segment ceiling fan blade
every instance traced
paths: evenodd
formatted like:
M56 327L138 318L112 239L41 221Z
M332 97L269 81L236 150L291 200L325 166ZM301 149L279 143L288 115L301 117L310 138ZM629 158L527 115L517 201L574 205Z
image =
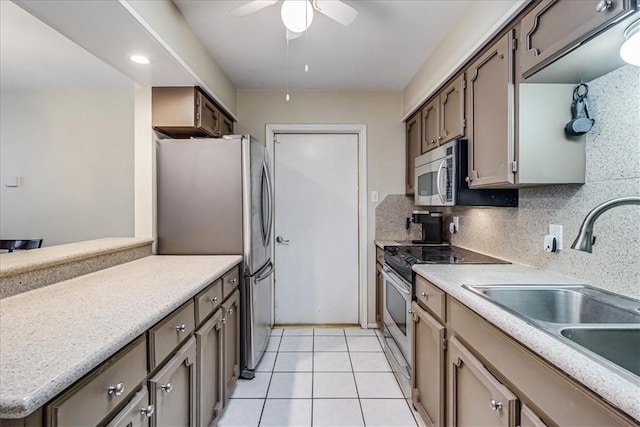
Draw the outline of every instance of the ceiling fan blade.
M256 12L264 8L275 4L279 0L254 0L244 5L234 9L230 13L231 15L237 17L243 17Z
M296 39L300 37L305 33L303 32L295 32L291 31L288 29L286 29L286 40L291 40Z
M358 14L357 10L343 2L338 0L313 0L312 2L314 9L341 24L347 26L351 24Z

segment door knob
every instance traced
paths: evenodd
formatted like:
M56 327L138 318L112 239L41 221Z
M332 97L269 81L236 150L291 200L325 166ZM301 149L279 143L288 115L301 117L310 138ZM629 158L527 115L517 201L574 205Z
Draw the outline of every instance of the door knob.
M276 238L276 242L285 244L289 243L289 240L287 239L285 239L281 236L277 236Z

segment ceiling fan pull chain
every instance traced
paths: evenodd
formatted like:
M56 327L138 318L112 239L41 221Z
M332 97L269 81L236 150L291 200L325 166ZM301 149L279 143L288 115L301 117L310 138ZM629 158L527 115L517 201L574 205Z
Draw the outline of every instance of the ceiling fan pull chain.
M308 19L308 13L309 1L305 1L305 51L306 61L304 70L306 74L307 73L309 72L309 64L308 45L308 30L309 26Z
M286 102L290 101L289 86L289 40L287 36L286 38L286 31L285 29L286 49L286 72L285 70L286 78L286 93L285 100Z

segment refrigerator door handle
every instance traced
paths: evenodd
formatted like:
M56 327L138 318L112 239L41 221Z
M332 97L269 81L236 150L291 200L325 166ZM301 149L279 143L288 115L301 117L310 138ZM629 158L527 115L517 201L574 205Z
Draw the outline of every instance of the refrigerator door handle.
M273 194L270 176L266 162L263 165L263 171L266 183L267 188L268 210L268 217L266 231L265 246L269 246L272 229L273 219Z
M265 270L264 271L257 275L255 281L257 283L265 279L273 273L274 268L273 264L270 260L268 264L263 270Z

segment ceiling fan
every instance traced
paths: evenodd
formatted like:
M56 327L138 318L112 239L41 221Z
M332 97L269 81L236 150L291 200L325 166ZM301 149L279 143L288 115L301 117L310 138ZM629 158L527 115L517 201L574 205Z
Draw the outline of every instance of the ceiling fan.
M287 29L287 39L290 40L300 37L311 24L314 10L345 26L350 25L356 17L358 13L354 8L339 0L255 0L230 11L231 15L237 17L241 17L249 15L269 6L275 5L278 1L282 1L281 17Z

